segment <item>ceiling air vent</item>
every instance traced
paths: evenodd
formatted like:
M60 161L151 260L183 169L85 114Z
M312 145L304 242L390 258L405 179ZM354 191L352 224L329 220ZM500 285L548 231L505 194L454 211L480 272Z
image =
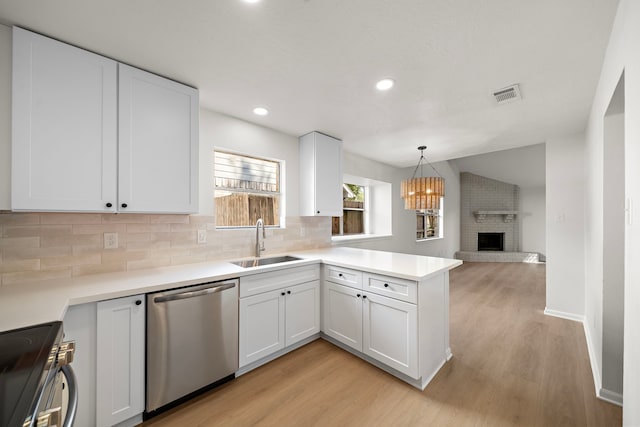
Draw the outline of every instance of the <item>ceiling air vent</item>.
M497 103L501 105L523 99L521 97L519 86L518 84L514 84L514 85L504 88L494 92L493 95L495 98Z

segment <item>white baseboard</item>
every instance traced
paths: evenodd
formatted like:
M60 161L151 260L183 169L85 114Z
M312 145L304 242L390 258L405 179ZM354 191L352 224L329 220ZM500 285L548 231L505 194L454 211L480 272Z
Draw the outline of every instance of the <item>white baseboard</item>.
M622 394L615 392L602 388L600 388L598 395L597 395L600 399L619 406L622 407L623 405L623 398Z
M545 308L544 313L546 315L565 319L579 322L584 323L584 315L580 315L575 313L564 312L550 309L549 308Z

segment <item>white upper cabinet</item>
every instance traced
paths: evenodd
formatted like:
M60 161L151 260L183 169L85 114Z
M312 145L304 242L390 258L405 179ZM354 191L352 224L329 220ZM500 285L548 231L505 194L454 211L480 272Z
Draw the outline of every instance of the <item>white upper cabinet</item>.
M12 198L12 210L86 211L115 211L116 198L117 148L117 62L19 28L13 30ZM106 208L106 203L112 203L112 209Z
M159 212L192 213L197 212L198 190L198 90L141 70L119 63L119 210L125 212Z
M12 210L99 212L197 213L198 181L198 90L19 28L14 28L13 39Z
M312 132L299 138L300 172L300 216L342 216L342 188L343 182L342 141L336 139L318 132Z

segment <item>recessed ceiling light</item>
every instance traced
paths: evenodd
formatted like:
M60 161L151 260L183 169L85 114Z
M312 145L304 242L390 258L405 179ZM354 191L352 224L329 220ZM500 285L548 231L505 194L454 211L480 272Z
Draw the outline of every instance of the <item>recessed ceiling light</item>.
M266 108L262 107L255 107L253 110L254 114L258 115L263 116L268 114L268 110Z
M393 79L389 78L386 78L381 80L376 83L376 87L377 89L382 91L387 90L393 87L395 83Z
M257 3L261 1L262 0L243 0L244 2L249 3Z

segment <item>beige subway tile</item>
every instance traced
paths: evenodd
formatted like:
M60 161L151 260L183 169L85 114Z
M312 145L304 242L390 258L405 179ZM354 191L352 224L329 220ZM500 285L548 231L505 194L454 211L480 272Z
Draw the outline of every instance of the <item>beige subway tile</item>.
M162 232L171 232L171 224L165 223L161 223L159 224L127 224L126 229L127 233L141 233Z
M40 259L15 259L13 260L4 260L0 261L0 273L20 272L29 271L34 271L40 269Z
M152 237L152 233L125 233L119 236L119 241L126 243L128 248L130 243L136 243L151 242L153 241Z
M178 232L187 232L200 229L205 229L205 226L202 224L171 224L171 229L169 230L173 233Z
M40 219L41 224L101 224L101 214L79 213L42 213Z
M104 251L102 243L98 244L97 243L90 245L74 245L71 249L71 253L75 256L81 255L96 254L100 254ZM114 249L110 249L110 251L112 250Z
M177 215L179 214L171 215L162 214L160 215L149 215L149 222L153 224L156 223L185 224L189 224L189 215Z
M102 223L124 223L128 224L135 223L149 223L152 215L140 214L131 214L122 213L118 214L102 214Z
M142 269L163 267L171 265L171 258L169 257L159 258L154 258L136 261L127 261L127 270L138 270Z
M154 233L150 233L151 237L151 241L155 242L160 241L171 241L172 237L173 237L173 233L169 232L156 232Z
M0 248L34 248L39 247L41 242L40 237L10 237L4 238L0 238Z
M97 253L92 254L78 255L73 255L57 257L45 258L41 260L41 267L42 269L55 267L58 266L91 265L101 264L102 260L101 254Z
M83 276L87 275L105 273L126 271L126 262L119 262L115 263L111 263L90 265L78 265L72 267L72 272L73 276Z
M205 255L185 255L179 256L171 257L171 265L180 265L204 262L207 260Z
M127 242L126 246L128 250L150 250L166 248L170 248L170 241L166 240L167 241L139 241Z
M40 239L40 247L66 246L94 246L103 244L103 236L100 234L81 234L77 235L71 234L70 235L60 236L42 236Z
M195 225L206 224L214 224L214 226L216 222L214 216L207 216L193 215L189 217L189 221L190 223Z
M134 250L136 251L129 250L115 251L105 250L102 254L102 262L106 264L112 264L130 261L142 260L147 258L148 252L143 250Z
M3 286L10 285L18 285L23 283L71 277L71 268L67 267L56 267L56 268L45 270L23 272L5 273L2 274L2 282Z
M51 236L65 235L71 233L71 225L25 225L16 226L8 225L3 227L2 237L28 237Z
M13 259L43 258L72 254L71 253L71 246L65 246L63 247L36 248L22 247L8 247L2 249L3 257L4 260Z
M125 233L126 231L126 224L112 223L114 224L110 224L90 225L73 225L72 230L72 234L102 234L106 232Z
M40 214L36 213L15 213L0 213L0 225L31 225L40 223Z

